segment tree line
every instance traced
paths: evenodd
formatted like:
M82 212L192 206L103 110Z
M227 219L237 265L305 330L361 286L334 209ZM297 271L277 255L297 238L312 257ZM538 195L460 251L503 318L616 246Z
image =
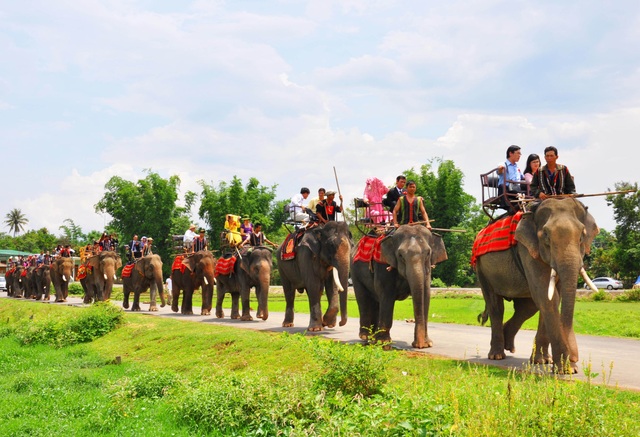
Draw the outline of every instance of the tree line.
M230 182L221 181L217 185L199 180L200 193L189 191L180 196L180 179L177 175L164 178L148 169L145 177L137 181L129 181L115 175L106 183L104 195L94 206L97 213L108 213L112 218L103 231L118 234L121 248L136 234L154 237L154 252L161 256L168 272L175 248L174 235L182 235L193 220L191 209L199 199L198 217L203 223L212 249L219 248L226 213L249 217L253 223L260 222L271 240L281 242L289 231L283 224L288 217L282 208L290 199L276 199L276 185L263 186L257 178L251 178L245 183L235 175ZM464 175L451 160L433 159L417 169L407 169L403 174L417 182L417 194L425 199L425 206L435 228L466 229L467 233L443 233L449 260L434 268L433 279L445 285L462 287L476 285L476 277L470 264L471 250L475 236L488 222L475 198L463 190ZM613 208L617 227L611 232L602 228L584 262L591 276L616 276L628 282L640 274L640 196L636 193L607 196L607 204ZM62 233L57 237L44 228L15 236L28 221L18 210L12 210L6 217L5 223L15 235L0 233L0 248L37 252L50 249L59 244L71 244L75 250L98 239L102 232L92 231L86 234L70 219L66 219L59 229ZM637 183L621 182L615 184L616 191L637 189ZM352 206L345 209L346 222L353 223L354 211ZM356 244L362 235L357 226L350 225ZM352 203L345 198L345 206Z

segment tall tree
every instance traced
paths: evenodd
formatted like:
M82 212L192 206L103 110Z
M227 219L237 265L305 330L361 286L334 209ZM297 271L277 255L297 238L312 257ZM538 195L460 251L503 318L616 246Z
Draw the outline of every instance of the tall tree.
M63 221L63 225L60 226L59 229L64 231L62 236L71 246L77 246L85 237L80 226L76 225L72 219L68 218Z
M15 242L15 249L17 250L34 253L38 253L41 251L52 251L59 242L59 238L52 234L45 227L38 230L31 230L19 236L14 238Z
M24 231L24 227L29 221L20 209L15 208L5 215L5 224L9 227L9 231L13 232L14 238L17 233Z
M453 161L436 158L421 167L419 173L411 169L404 173L408 180L415 180L417 184L417 194L425 198L425 207L434 227L448 229L455 228L467 230L466 234L443 232L442 234L448 254L448 260L440 264L434 269L433 276L439 278L448 285L464 286L473 284L475 280L475 275L470 265L471 249L475 235L487 222L476 205L474 197L464 192L463 187L464 175L460 169L456 168Z
M116 230L120 237L122 248L134 235L154 237L154 253L160 254L166 267L165 271L169 271L173 248L172 233L174 221L185 212L176 205L180 183L179 177L174 175L165 180L156 173L149 170L147 176L134 183L117 176L112 177L105 186L106 191L103 197L95 206L97 212L107 212L112 218L109 227Z
M611 195L607 196L607 204L614 207L614 218L617 224L614 233L616 241L616 246L613 252L613 260L622 278L636 278L640 269L640 194L636 191L634 193L626 194ZM638 190L638 183L618 182L615 185L615 191L631 190Z
M210 247L219 247L219 238L224 228L225 214L231 214L250 217L253 223L259 222L263 223L265 232L279 228L284 218L280 204L275 202L275 195L276 185L269 187L261 186L257 178L251 178L243 188L242 181L235 175L230 183L220 182L217 187L201 181L199 182L202 188L199 215L207 223L211 242Z

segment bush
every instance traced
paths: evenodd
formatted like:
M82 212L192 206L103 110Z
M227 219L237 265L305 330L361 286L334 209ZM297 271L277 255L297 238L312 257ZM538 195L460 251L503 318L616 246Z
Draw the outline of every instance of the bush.
M624 302L636 302L640 301L640 289L631 289L633 290L628 290L626 291L622 294L617 297L616 300Z
M331 393L340 392L348 396L369 396L379 393L387 380L386 365L391 359L390 353L384 351L381 345L374 345L364 346L360 344L346 345L336 342L315 338L307 342L312 354L317 357L323 370L315 383L317 389Z
M30 318L16 328L14 334L22 345L33 344L47 344L57 347L61 347L91 341L108 333L123 323L124 315L123 310L106 302L98 302L90 307L79 309L77 314L64 318L54 318L50 316L41 320Z
M607 293L603 290L599 290L591 295L592 300L595 301L601 301L610 300L610 297L608 293Z
M77 295L81 296L84 295L84 290L81 285L80 282L73 282L69 284L68 291L70 295Z
M440 288L445 288L448 286L439 278L432 278L431 285L431 287Z

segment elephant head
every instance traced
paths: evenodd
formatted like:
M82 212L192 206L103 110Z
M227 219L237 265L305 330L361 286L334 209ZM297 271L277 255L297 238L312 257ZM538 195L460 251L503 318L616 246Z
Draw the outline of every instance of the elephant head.
M100 280L103 281L104 286L103 299L109 301L114 281L116 278L116 270L122 267L122 261L119 255L113 251L102 251L98 257L98 271L95 273L101 276Z
M148 288L150 289L151 308L155 308L156 296L159 293L161 300L161 306L165 307L165 299L163 291L163 285L162 262L160 256L156 254L152 254L141 258L136 263L134 275L139 275L140 285L136 290L138 294Z
M531 212L524 214L516 230L515 237L519 244L526 248L532 262L529 262L521 255L533 298L541 312L541 323L552 338L557 332L561 337L556 344L563 344L559 351L553 350L554 362L569 357L572 364L578 361L577 345L573 328L573 317L577 283L579 274L587 275L583 268L583 256L589 253L590 246L599 230L594 219L583 204L572 198L558 199L551 198L544 201ZM560 320L552 315L558 311L550 309L549 304L557 306L562 301Z
M193 289L191 293L196 289L202 287L202 300L201 315L210 315L212 305L213 293L213 289L215 282L215 271L216 259L210 251L206 250L202 250L184 258L182 263L191 274L193 281ZM187 291L185 289L185 298L191 302L191 296L186 296ZM192 309L187 310L192 312Z
M346 290L348 285L348 279L351 245L351 235L346 223L340 222L330 221L323 226L314 228L306 232L312 238L305 238L301 241L300 246L308 247L313 254L318 258L323 268L331 273L335 285L334 289L341 291Z
M73 259L67 257L63 257L55 260L50 269L51 277L56 293L56 302L65 301L68 295L68 287L69 283L73 278L72 276L74 265Z

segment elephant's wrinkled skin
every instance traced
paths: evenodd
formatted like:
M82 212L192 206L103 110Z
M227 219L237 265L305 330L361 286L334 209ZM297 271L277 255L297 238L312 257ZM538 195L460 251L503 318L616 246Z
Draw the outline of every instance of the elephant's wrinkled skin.
M381 241L381 252L384 259L388 264L379 263L374 261L370 263L360 261L352 262L351 276L360 314L360 338L367 341L373 332L377 341L391 342L390 331L392 326L395 301L412 296L415 324L413 348L430 348L433 344L429 337L427 328L430 299L431 270L433 266L447 259L447 255L443 240L438 234L432 234L425 226L403 225Z
M156 300L159 293L161 300L161 307L165 307L165 299L163 289L162 260L159 255L151 254L136 260L135 265L130 277L122 277L124 294L123 303L123 308L129 309L129 296L132 291L134 296L131 311L141 311L140 304L140 294L150 289L150 304L149 311L158 311Z
M490 316L492 336L489 359L505 359L505 350L515 351L514 338L523 323L540 309L540 316L534 351L531 358L534 363L547 363L551 361L547 350L551 343L553 364L558 372L577 372L578 350L573 325L573 317L578 276L583 265L583 259L599 230L594 219L584 206L574 198L558 199L551 198L542 202L531 212L525 213L516 228L515 237L518 243L513 249L485 254L477 259L476 269L486 305L483 317ZM512 318L503 325L504 299L513 300L515 312ZM551 300L548 295L552 268L557 272L557 280Z
M46 301L50 301L50 289L51 285L50 266L41 266L36 269L35 273L36 281L36 300L44 299Z
M322 331L323 326L334 327L336 323L338 309L341 313L340 327L347 323L347 310L346 305L351 245L351 235L346 223L331 221L324 225L312 228L306 231L297 248L296 257L292 260L282 260L281 256L282 246L277 250L278 267L286 300L285 318L282 327L293 327L295 291L307 291L310 309L309 331ZM321 298L324 289L329 300L329 306L323 317L321 307ZM337 272L339 282L344 292L338 292L333 273L334 268Z
M53 283L56 295L56 302L65 302L68 296L68 290L69 282L73 279L72 276L74 265L73 259L67 257L63 257L55 260L50 267L50 274L52 282Z
M250 289L255 286L256 297L258 301L258 309L255 317L265 320L268 318L268 295L272 266L272 251L265 247L255 247L238 259L235 264L231 275L221 275L217 277L217 292L216 317L223 318L224 314L222 306L226 292L230 293L232 298L231 318L246 321L253 320L250 311ZM239 312L239 299L242 303L242 316Z
M122 267L122 261L119 255L113 251L104 251L91 257L87 261L88 270L86 277L80 280L85 292L83 303L91 303L95 301L105 301L110 299L114 281L116 278L116 270Z
M184 273L179 269L174 269L171 274L172 283L171 298L171 303L172 311L178 312L178 308L181 289L184 293L181 308L181 314L189 315L193 314L192 301L194 291L202 286L202 300L201 315L210 315L212 307L213 289L215 282L214 276L216 259L210 251L203 250L183 258Z

